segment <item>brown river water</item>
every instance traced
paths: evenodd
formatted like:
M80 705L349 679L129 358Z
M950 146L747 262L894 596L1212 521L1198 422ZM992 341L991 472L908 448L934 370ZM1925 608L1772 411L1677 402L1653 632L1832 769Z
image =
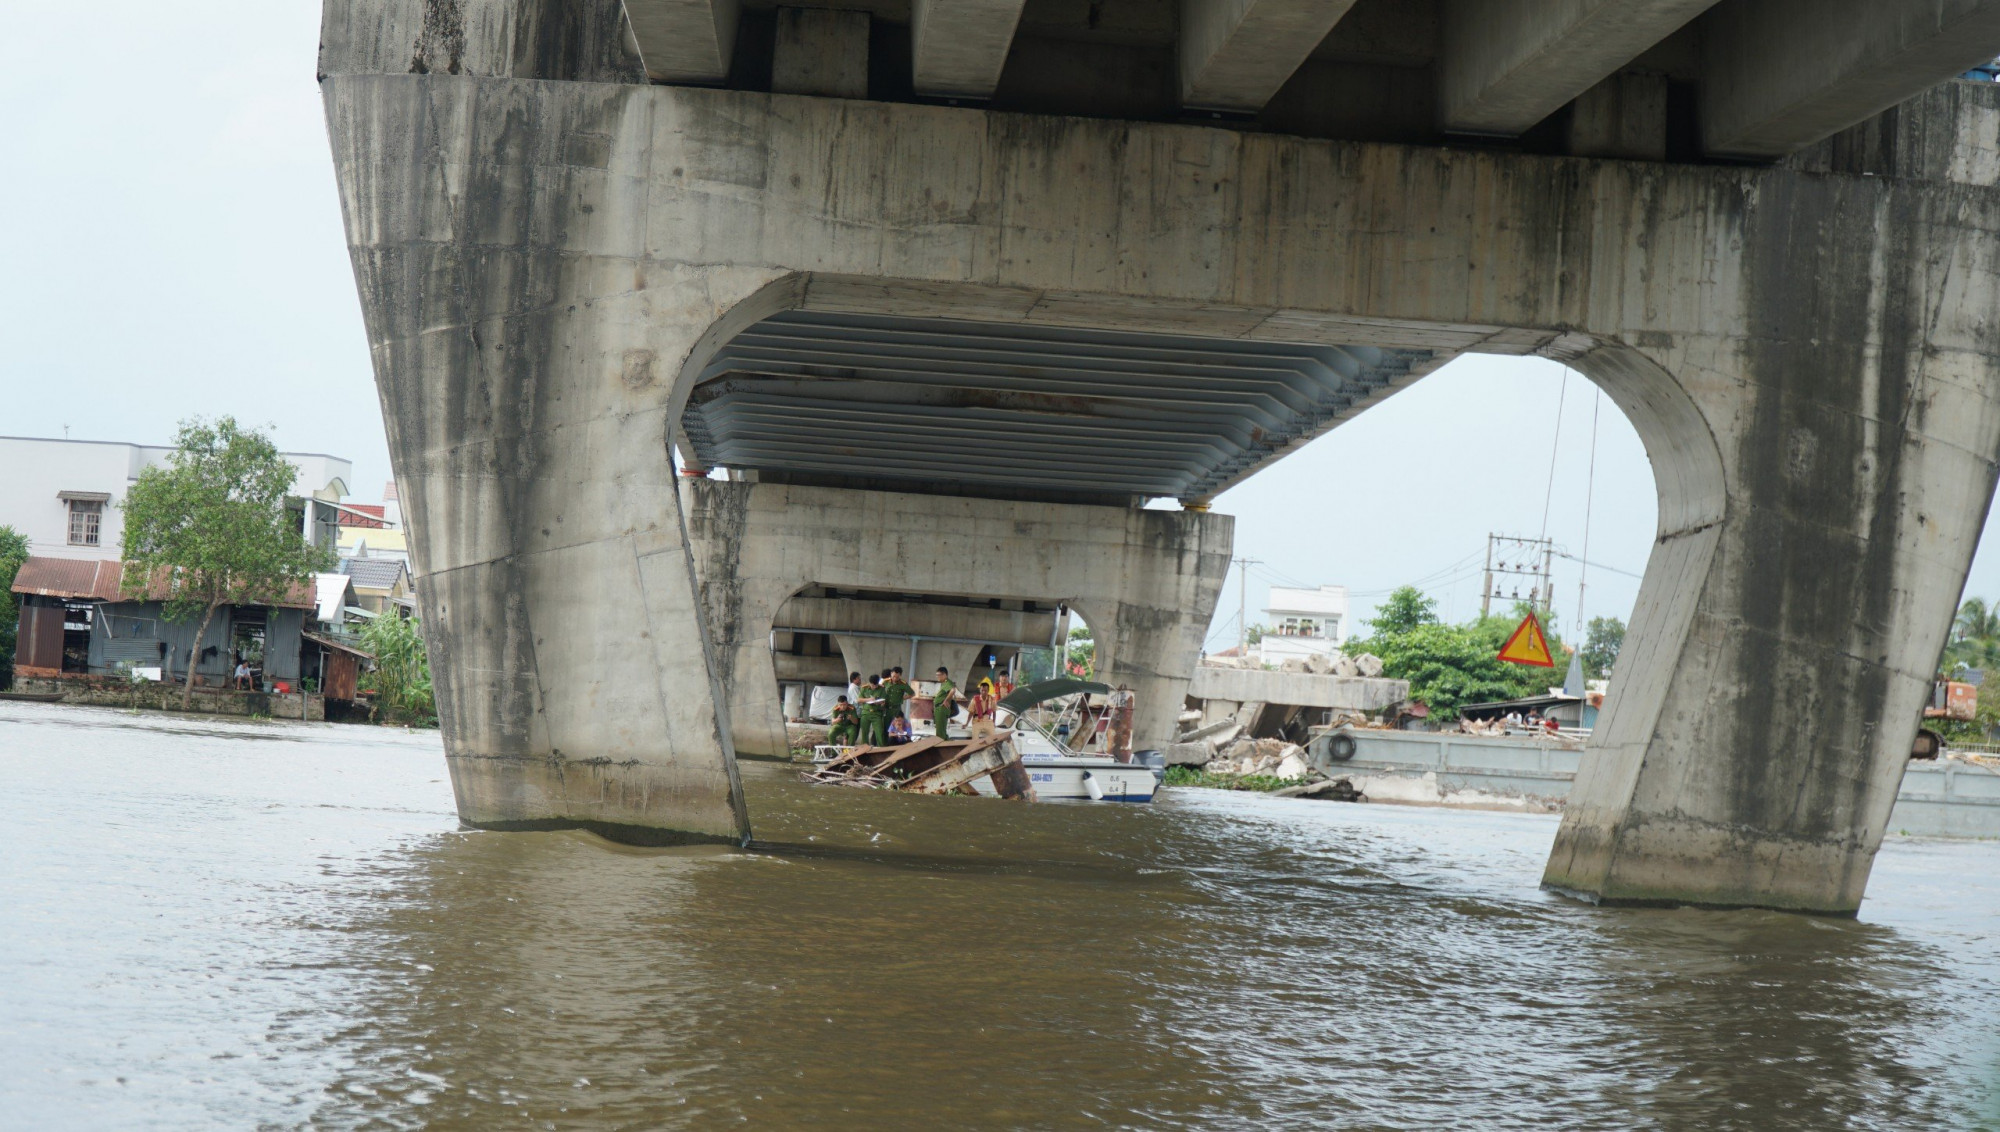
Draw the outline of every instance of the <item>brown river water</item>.
M1891 839L1858 922L1759 912L1593 909L1537 890L1555 819L1167 790L1156 805L1021 804L804 786L781 764L745 764L758 841L752 849L633 850L580 833L494 834L458 830L436 735L336 726L211 721L0 702L0 1128L1385 1128L2000 1128L2000 845Z

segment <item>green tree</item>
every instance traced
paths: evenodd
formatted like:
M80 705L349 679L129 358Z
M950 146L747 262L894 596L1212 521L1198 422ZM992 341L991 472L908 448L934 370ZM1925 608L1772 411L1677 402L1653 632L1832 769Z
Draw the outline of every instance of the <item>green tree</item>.
M1261 624L1254 624L1247 627L1245 634L1246 646L1254 646L1260 644L1265 635L1270 632L1269 627Z
M1410 631L1420 626L1438 623L1435 600L1428 597L1415 587L1406 585L1397 589L1377 608L1376 615L1368 624L1371 634L1378 636L1387 636Z
M1948 675L1961 668L2000 669L2000 605L1991 605L1983 599L1973 596L1962 603L1952 628L1951 636L1939 664L1939 672Z
M29 546L26 538L10 526L0 525L0 690L11 686L18 621L18 601L10 591L19 569L29 556Z
M375 666L372 682L381 697L382 705L391 713L423 723L434 722L436 714L434 691L420 624L417 619L385 614L370 621L361 634L364 647L374 656Z
M1070 631L1066 655L1070 672L1080 672L1085 679L1093 677L1095 670L1095 644L1088 626L1074 626Z
M1613 617L1596 617L1588 622L1582 653L1584 671L1586 679L1605 679L1609 677L1622 646L1627 627L1620 619Z
M165 465L144 469L126 497L123 548L125 590L132 595L144 594L155 577L164 576L167 595L162 615L171 622L198 622L183 688L183 711L190 706L202 640L217 610L226 605L276 601L295 585L308 582L313 571L330 565L330 555L310 546L285 502L297 472L268 438L226 416L212 423L196 418L183 423Z
M1378 609L1378 616L1369 623L1375 633L1367 639L1350 642L1345 651L1351 655L1370 652L1383 660L1385 676L1409 681L1411 698L1429 705L1436 717L1451 718L1466 704L1519 698L1541 694L1561 679L1558 670L1518 665L1499 660L1499 650L1531 607L1519 602L1511 614L1477 618L1463 625L1445 625L1436 618L1436 602L1413 587L1403 587ZM1552 617L1543 622L1553 656L1562 657L1562 645Z

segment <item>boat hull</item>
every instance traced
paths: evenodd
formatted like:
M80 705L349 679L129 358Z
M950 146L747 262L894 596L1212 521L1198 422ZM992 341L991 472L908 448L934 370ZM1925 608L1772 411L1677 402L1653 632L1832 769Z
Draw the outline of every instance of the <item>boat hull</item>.
M1159 780L1153 769L1143 765L1122 763L1107 759L1051 759L1026 756L1022 761L1038 800L1091 800L1133 802L1150 802L1157 792ZM1085 777L1087 772L1103 792L1101 798L1093 798ZM990 786L983 782L974 785L983 794L991 793Z

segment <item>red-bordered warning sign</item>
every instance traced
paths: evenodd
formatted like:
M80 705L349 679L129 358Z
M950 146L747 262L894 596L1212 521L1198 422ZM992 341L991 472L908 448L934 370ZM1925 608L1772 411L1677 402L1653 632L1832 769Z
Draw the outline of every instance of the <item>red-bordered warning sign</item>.
M1497 655L1500 660L1518 664L1554 668L1555 664L1544 632L1536 616L1531 611L1504 644Z

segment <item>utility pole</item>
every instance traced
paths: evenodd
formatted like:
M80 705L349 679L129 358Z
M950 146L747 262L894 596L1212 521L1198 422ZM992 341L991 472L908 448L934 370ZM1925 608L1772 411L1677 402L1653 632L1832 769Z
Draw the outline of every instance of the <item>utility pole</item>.
M1250 565L1261 564L1261 560L1245 558L1236 559L1235 563L1239 569L1239 640L1238 657L1247 656L1247 572Z
M1489 534L1482 591L1481 614L1482 621L1490 614L1490 601L1493 589L1493 564L1494 536Z
M1518 587L1506 595L1499 592L1499 582L1511 577L1531 583L1527 601L1539 613L1545 617L1552 611L1554 595L1552 577L1553 540L1546 538L1526 538L1489 534L1488 539L1486 576L1482 604L1482 617L1489 615L1491 602L1495 598L1519 599Z

